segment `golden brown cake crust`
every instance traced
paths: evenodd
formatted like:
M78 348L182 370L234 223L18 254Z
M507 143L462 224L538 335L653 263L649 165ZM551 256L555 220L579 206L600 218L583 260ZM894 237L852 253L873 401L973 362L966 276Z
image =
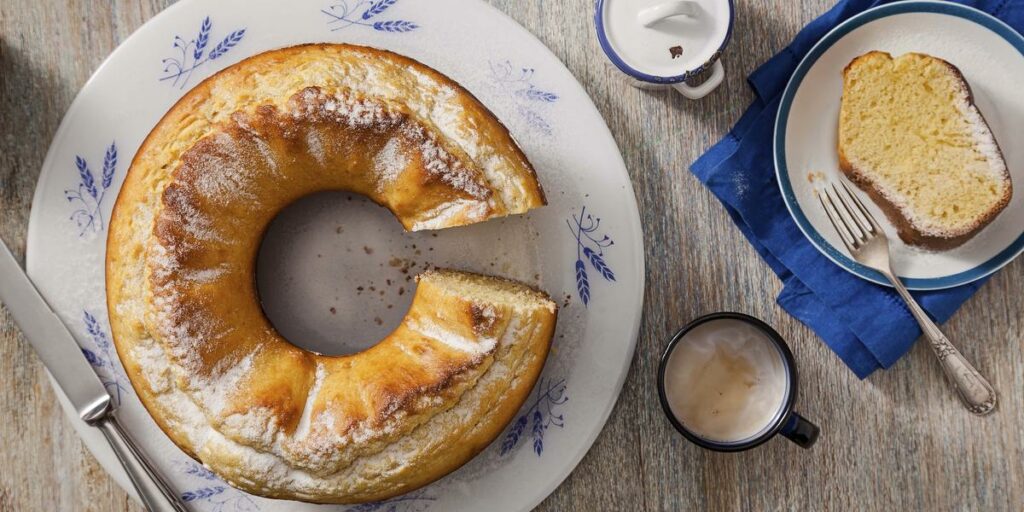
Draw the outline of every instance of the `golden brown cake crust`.
M881 192L868 176L866 171L855 166L847 156L841 142L837 148L840 168L846 177L869 196L896 228L899 236L905 243L932 250L946 250L955 248L965 243L980 232L997 217L1000 212L1008 206L1012 196L1012 183L1008 171L1005 175L1005 192L993 207L980 217L966 233L955 236L934 236L922 231L904 215L900 208ZM959 68L947 61L927 54L912 52L906 55L921 56L942 63L954 74L967 97L967 101L971 108L975 108L974 93ZM861 61L879 57L894 59L888 52L871 51L853 59L843 70L844 83L849 72ZM979 110L978 115L985 128L990 132L987 122ZM997 141L993 138L1000 159L1004 159Z
M415 489L461 466L496 437L523 403L544 364L555 325L555 304L541 292L499 279L458 272L426 273L419 281L412 307L398 328L373 348L351 356L327 357L300 349L281 338L264 316L255 291L253 265L264 230L276 213L295 199L320 190L341 189L364 194L388 208L407 229L434 229L461 225L526 211L545 203L532 167L498 120L460 85L416 61L385 51L349 45L320 44L281 49L251 57L207 79L177 102L147 137L135 157L112 213L107 248L107 294L114 342L130 380L155 422L177 445L236 487L264 496L330 503L354 503L383 499Z

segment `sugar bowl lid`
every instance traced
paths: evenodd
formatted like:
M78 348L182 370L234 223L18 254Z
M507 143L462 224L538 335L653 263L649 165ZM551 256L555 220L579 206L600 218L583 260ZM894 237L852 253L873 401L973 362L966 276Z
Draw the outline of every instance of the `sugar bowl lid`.
M734 19L733 0L598 0L595 15L597 34L602 48L612 62L623 72L639 80L658 83L676 83L681 82L704 70L716 61L730 38Z

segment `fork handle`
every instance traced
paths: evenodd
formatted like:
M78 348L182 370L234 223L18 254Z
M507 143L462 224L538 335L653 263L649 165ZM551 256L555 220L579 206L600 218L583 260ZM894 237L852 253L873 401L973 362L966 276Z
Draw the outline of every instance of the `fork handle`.
M928 340L946 375L953 383L958 394L970 412L979 415L985 415L994 411L997 403L997 396L993 387L948 339L920 306L898 278L891 271L887 276L906 303Z

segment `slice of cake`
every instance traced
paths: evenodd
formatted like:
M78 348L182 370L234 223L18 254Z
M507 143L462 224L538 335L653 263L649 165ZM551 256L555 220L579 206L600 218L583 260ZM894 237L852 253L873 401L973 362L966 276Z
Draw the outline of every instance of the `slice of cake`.
M898 229L899 235L906 243L932 249L949 249L963 244L993 220L1008 204L1012 195L1012 185L1005 161L989 127L974 103L971 89L958 69L942 59L919 53L909 53L896 58L884 52L873 51L856 58L843 70L844 86L840 110L838 150L841 168L848 178L868 193Z

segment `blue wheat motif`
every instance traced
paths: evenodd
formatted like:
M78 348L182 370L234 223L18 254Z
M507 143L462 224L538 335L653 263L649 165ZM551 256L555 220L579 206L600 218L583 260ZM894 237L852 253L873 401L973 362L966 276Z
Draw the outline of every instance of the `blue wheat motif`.
M585 262L589 262L591 267L602 277L609 282L615 282L617 278L605 259L604 250L614 245L614 241L606 235L599 238L596 232L600 226L601 219L586 213L585 205L578 216L573 213L572 220L566 220L569 229L577 243L577 259L575 263L576 287L583 305L588 306L591 298L591 288Z
M373 23L372 27L376 30L388 32L407 32L418 28L418 26L411 22L400 20L392 20L390 21L382 21Z
M184 89L195 69L222 56L241 42L247 30L243 28L231 32L204 55L205 51L209 44L212 31L212 21L208 15L202 21L198 32L195 38L186 41L182 36L175 35L172 46L179 55L163 59L163 74L158 80L163 81L171 81L172 86Z
M193 54L194 60L199 60L202 56L205 48L209 40L209 35L212 25L212 24L208 15L202 22L199 34L196 40L196 45Z
M543 453L543 440L544 432L547 427L543 420L543 416L539 410L535 410L533 417L533 424L532 431L534 439L533 445L535 453L539 456Z
M112 182L118 160L116 147L113 142L107 149L105 153L102 174L102 180L101 184L104 191L109 188Z
M103 362L96 353L89 349L81 348L82 352L85 356L90 365L96 367L103 367Z
M533 128L539 132L548 135L552 133L552 127L544 117L535 111L523 105L517 106L517 110L523 119Z
M412 31L421 27L414 22L400 19L373 21L371 19L383 13L398 3L398 0L344 0L336 1L320 11L330 18L327 23L332 31L337 31L353 26L360 26L370 28L377 31L393 33L403 33Z
M378 0L380 1L373 2L367 10L360 16L362 19L367 20L377 15L382 13L390 7L395 4L397 0Z
M518 68L507 60L503 62L489 62L490 70L494 82L500 86L513 102L519 115L533 128L542 133L549 135L553 132L550 124L538 109L546 104L555 103L560 98L557 94L541 89L532 83L536 70L532 68Z
M209 504L207 509L216 512L255 512L259 510L257 503L248 495L225 484L209 470L193 461L175 461L174 465L183 473L198 482L195 487L190 488L180 494L182 501Z
M565 393L566 389L565 378L554 382L542 377L536 388L536 398L527 409L523 412L505 435L499 449L499 455L504 456L511 452L518 444L523 435L527 425L531 423L531 434L533 441L533 451L538 456L542 455L544 448L544 434L551 425L564 428L564 414L557 414L557 408L569 400Z
M546 102L556 102L559 98L556 94L541 90L531 84L528 88L517 91L518 94L530 100Z
M575 266L575 271L577 290L584 305L589 305L590 293L589 279L587 274L586 267L582 259L577 259Z
M385 500L360 504L346 508L344 512L396 512L400 506L404 505L403 510L407 512L419 512L427 509L438 498L428 495L426 489L421 489L416 491L393 498Z
M600 253L596 252L589 247L584 247L583 250L584 255L588 258L593 267L607 280L611 281L615 281L615 277L613 272L605 263Z
M89 195L95 200L98 196L98 191L95 185L95 180L92 173L88 167L87 163L81 156L76 156L75 163L81 181L81 185Z
M225 54L229 50L240 43L245 33L245 29L241 29L232 32L227 36L212 49L209 55L209 60L214 60Z
M500 446L500 454L504 455L517 445L518 442L523 433L528 421L527 417L525 415L518 418L507 433Z
M95 350L85 347L81 348L83 354L98 376L110 395L113 404L119 407L123 395L128 389L126 379L119 368L114 363L113 347L107 334L97 318L87 310L83 310L83 322L90 339L95 347Z
M189 474L208 481L214 481L218 479L214 473L205 467L195 463L189 463L184 470L184 474Z
M226 488L222 486L218 486L214 487L208 487L196 489L191 491L183 492L181 495L181 499L186 502L189 502L200 499L208 499L224 492Z

